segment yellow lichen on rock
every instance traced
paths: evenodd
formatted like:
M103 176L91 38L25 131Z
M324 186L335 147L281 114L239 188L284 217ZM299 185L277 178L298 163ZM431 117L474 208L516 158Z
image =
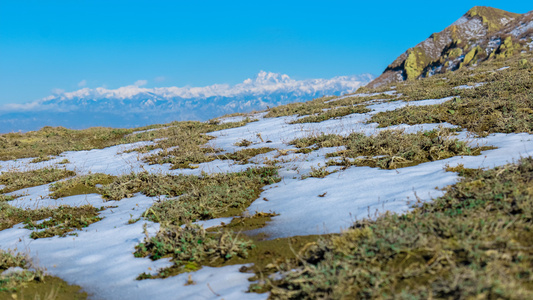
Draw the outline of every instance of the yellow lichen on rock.
M472 62L474 62L474 64L477 60L477 57L479 53L483 52L483 50L480 46L476 46L467 53L464 58L462 65L467 65Z
M518 50L522 48L522 44L513 42L512 36L508 36L498 48L495 52L495 55L492 55L498 58L507 58L513 56L516 50Z
M496 51L496 58L506 58L510 57L514 54L516 50L520 49L522 46L518 43L514 43L511 36L508 36Z
M447 29L449 30L452 40L461 40L458 37L458 30L457 25L450 25Z
M448 53L448 57L452 58L456 58L462 55L463 54L463 50L460 48L453 48L455 49L451 49Z
M405 62L404 68L405 74L408 80L416 79L422 74L425 68L429 62L425 54L423 49L415 47L408 50L408 56Z

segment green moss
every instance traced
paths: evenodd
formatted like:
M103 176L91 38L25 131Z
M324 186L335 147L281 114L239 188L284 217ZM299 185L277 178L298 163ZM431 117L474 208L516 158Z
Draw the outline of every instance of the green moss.
M81 288L78 286L70 286L65 282L58 278L50 276L45 276L42 270L36 267L28 256L10 251L0 250L0 274L9 268L18 267L24 269L20 272L15 272L8 275L0 275L0 299L18 299L22 300L39 299L52 299L61 300L74 299L79 300L87 298L87 294L80 292Z
M48 300L52 299L57 300L83 300L88 299L88 294L82 290L81 286L74 285L70 285L65 281L57 277L50 276L46 276L39 277L38 280L34 279L30 281L23 281L16 287L16 291L0 291L0 299L27 300L45 299Z
M55 199L76 195L81 195L95 193L100 193L100 189L95 186L100 185L104 185L112 183L117 177L100 173L95 173L76 177L64 181L60 181L50 185L50 189L52 192L49 197Z
M18 287L22 286L24 283L34 281L32 280L40 281L44 276L43 272L40 270L31 271L27 270L31 266L31 262L28 257L17 253L0 250L0 296L2 292L11 292L16 291ZM9 275L1 275L1 273L8 269L13 267L17 267L27 269L20 272L13 273Z
M215 120L206 123L202 122L187 121L153 125L134 129L122 129L95 127L83 130L72 130L61 127L44 127L40 130L24 133L9 133L0 135L0 160L11 160L20 158L37 157L34 162L42 161L53 155L58 155L66 151L75 151L105 148L111 146L142 141L150 141L159 139L155 146L141 147L135 151L146 151L158 148L166 149L177 145L180 141L180 137L186 136L184 141L189 141L188 144L195 143L196 148L208 140L205 133L244 125L254 120L247 118L240 122L220 124ZM155 163L161 162L154 157L150 162ZM149 129L158 129L151 131L147 131L135 133L135 131L142 131ZM183 165L187 166L187 159ZM182 152L177 154L183 156Z
M269 222L273 219L271 218L277 216L280 214L260 212L256 212L256 213L250 216L249 215L245 216L235 217L232 220L229 224L224 224L223 227L224 230L230 230L234 232L240 232L263 228ZM216 232L221 229L214 227L207 230L210 231Z

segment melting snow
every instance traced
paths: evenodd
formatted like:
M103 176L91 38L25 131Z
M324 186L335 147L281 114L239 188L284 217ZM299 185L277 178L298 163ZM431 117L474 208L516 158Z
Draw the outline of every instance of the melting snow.
M457 86L453 89L470 89L475 88L481 86L485 84L484 82L480 82L482 83L477 83L473 85L463 85ZM497 70L499 70L506 69L504 68L500 69Z
M526 23L522 23L510 32L511 34L512 35L516 37L520 36L530 30L533 29L533 20Z
M375 123L366 124L371 116L379 112L392 110L411 105L428 105L442 103L454 98L449 98L409 102L399 101L375 103L369 106L372 111L365 114L355 114L318 123L289 124L296 116L267 118L257 115L259 121L249 123L245 126L210 133L215 138L208 143L230 152L241 148L233 145L244 138L255 143L249 147L269 147L279 149L253 158L254 162L260 164L266 159L277 159L283 181L266 187L258 199L249 208L249 213L274 211L279 214L265 227L257 231L269 234L271 238L337 232L349 227L355 220L372 217L387 210L400 213L407 211L416 199L428 201L443 194L442 188L458 181L457 173L443 171L446 165L464 164L467 168L492 167L505 164L533 154L533 136L526 134L494 134L484 138L473 138L464 132L458 136L474 144L495 146L499 149L485 151L479 156L456 157L395 170L383 170L366 167L351 167L343 171L331 166L328 171L339 171L322 178L301 178L314 167L325 166L326 154L343 148L325 148L306 154L297 154L288 142L296 138L327 133L346 135L356 131L372 135L381 130ZM147 235L155 235L160 225L143 219L130 225L127 220L139 218L157 199L138 194L131 198L106 202L97 194L66 197L56 200L49 198L49 184L16 191L25 195L9 203L17 207L32 208L65 204L75 206L90 204L96 207L109 207L100 213L103 219L80 231L74 236L47 238L33 240L29 238L31 232L20 224L0 232L0 249L17 249L35 258L51 274L62 278L70 283L80 285L95 299L266 299L268 294L245 293L250 283L248 280L253 274L239 272L240 265L218 268L204 267L198 271L168 278L138 281L134 279L142 272L155 273L157 269L172 265L167 258L153 261L147 258L135 258L133 254L135 246ZM215 161L202 164L195 170L170 170L168 165L149 165L141 161L145 154L123 152L150 143L150 141L89 151L66 152L50 161L32 164L30 159L0 162L0 171L33 169L56 165L65 158L70 161L65 167L78 173L99 172L115 175L143 171L174 174L193 174L240 171L256 164L239 165L231 161ZM454 127L449 124L423 124L414 126L400 125L392 127L404 129L408 132L433 129L442 126ZM205 226L215 226L230 222L231 217L201 222ZM190 275L195 284L185 286ZM290 154L277 157L283 151Z

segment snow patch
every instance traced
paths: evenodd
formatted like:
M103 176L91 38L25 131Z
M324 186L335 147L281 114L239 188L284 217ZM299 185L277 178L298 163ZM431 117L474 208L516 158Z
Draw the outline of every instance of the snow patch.
M464 131L457 137L468 141L473 145L491 145L499 148L485 151L479 156L456 157L395 170L384 170L366 167L351 167L345 170L329 166L328 171L338 171L323 178L303 178L314 168L325 166L327 153L338 151L344 147L323 148L307 154L294 153L294 146L288 144L293 139L306 136L333 133L345 136L355 132L371 135L387 129L403 129L407 132L436 129L440 126L455 127L449 124L423 124L412 126L403 124L383 129L368 121L375 113L398 109L406 106L432 105L449 101L456 97L407 102L401 100L367 105L373 111L363 114L354 114L318 123L288 124L297 117L265 118L259 114L259 120L240 127L209 133L214 137L209 144L227 151L242 149L233 144L244 138L252 142L250 148L269 147L284 150L289 154L277 157L280 152L274 151L253 158L250 164L242 165L219 160L199 165L198 169L170 170L168 165L148 165L142 161L143 155L136 153L124 153L124 149L130 149L151 143L144 142L87 151L66 152L51 161L31 164L29 159L0 162L0 171L33 169L55 165L66 157L71 162L64 166L81 174L100 172L115 175L144 171L168 174L194 174L238 171L259 165L266 160L278 159L282 181L265 187L261 195L247 210L252 213L258 211L279 213L266 227L255 231L268 234L270 238L340 232L362 218L373 218L386 211L401 213L408 211L416 199L428 201L445 193L440 189L460 180L456 173L443 171L445 167L461 164L468 168L499 166L533 154L533 134L493 134L483 138L474 138ZM23 196L8 203L24 209L63 205L79 206L89 204L98 207L109 207L101 212L102 220L75 232L77 236L45 238L36 240L28 238L32 231L24 228L22 224L0 231L0 249L17 249L33 257L52 274L79 285L96 299L267 299L269 294L246 293L252 274L239 272L240 265L217 268L204 267L198 271L163 279L136 281L136 277L143 272L154 274L158 269L173 265L168 259L152 261L148 258L134 258L133 253L136 245L159 230L159 225L140 217L158 199L138 194L131 198L105 202L100 195L94 194L51 199L48 184L14 192ZM197 223L209 227L231 222L231 218L221 218ZM270 78L265 75L263 80L284 81L288 78ZM130 225L129 220L142 218ZM189 275L194 284L188 286Z
M533 29L533 20L526 23L522 23L510 32L510 34L516 37L518 37L530 30Z
M480 82L482 83L477 83L473 85L462 85L454 87L454 89L470 89L475 88L481 86L482 86L487 83L483 82Z

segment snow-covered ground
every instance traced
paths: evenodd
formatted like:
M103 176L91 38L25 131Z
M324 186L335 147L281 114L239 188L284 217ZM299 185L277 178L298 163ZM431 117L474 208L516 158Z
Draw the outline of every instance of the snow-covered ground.
M288 143L295 138L326 133L345 135L355 132L374 134L380 130L376 124L365 124L371 116L381 111L393 110L409 105L425 105L441 103L453 99L449 98L409 102L400 101L376 103L368 107L374 111L364 114L355 114L318 123L288 124L297 117L264 118L260 115L253 116L260 121L249 123L245 126L211 133L215 138L208 144L231 152L242 148L233 145L244 138L254 143L249 147L269 147L281 150L263 154L253 159L256 164L240 165L228 160L200 164L198 169L170 170L170 165L149 165L142 161L144 154L123 152L150 142L116 146L98 150L65 152L52 160L39 163L30 163L31 159L0 162L0 171L37 169L47 166L55 166L66 158L70 162L62 166L79 174L95 172L117 175L146 170L153 173L192 174L239 171L261 163L268 159L277 161L283 181L269 186L249 208L249 213L274 211L278 214L267 226L256 231L268 233L271 238L339 232L348 227L357 219L372 217L384 211L405 212L416 199L428 201L443 194L442 188L458 181L457 173L443 171L445 167L461 164L469 168L499 166L533 154L533 134L495 134L482 138L475 138L463 131L458 137L483 146L494 146L498 149L485 151L479 156L456 157L395 170L384 170L366 167L353 167L333 173L323 178L305 178L311 169L325 165L327 153L338 150L337 148L323 148L307 154L296 154ZM204 267L198 271L164 279L134 280L140 273L155 273L159 268L171 265L168 259L154 260L133 257L134 247L145 238L145 225L149 234L154 235L160 225L144 220L129 225L127 220L138 218L156 199L138 194L131 198L106 202L97 194L67 197L57 200L48 198L49 184L14 192L23 196L9 203L14 206L28 208L67 204L73 206L91 204L96 207L111 206L100 213L103 219L78 232L76 236L46 238L35 240L29 238L31 231L23 228L21 224L0 232L0 249L14 249L28 253L51 274L62 278L70 283L80 285L95 299L266 299L268 294L245 293L250 283L248 280L253 274L239 272L240 265L217 268ZM393 128L402 128L409 132L432 129L450 124L424 124L414 126L400 125ZM203 226L215 226L230 219L206 221ZM185 286L190 276L194 284ZM331 166L329 170L339 169Z

